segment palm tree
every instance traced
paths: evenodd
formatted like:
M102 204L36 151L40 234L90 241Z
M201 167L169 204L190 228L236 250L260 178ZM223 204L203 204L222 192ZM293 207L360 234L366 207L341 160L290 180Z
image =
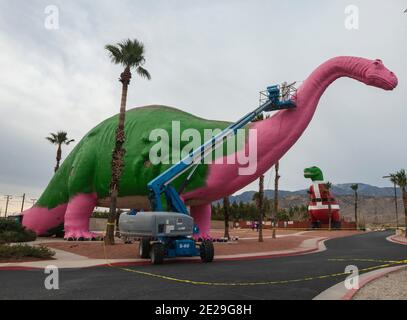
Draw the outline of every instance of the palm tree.
M263 228L263 217L264 213L263 211L264 207L263 202L264 204L264 175L259 176L259 191L254 194L252 199L256 202L258 211L258 215L259 233L258 240L259 242L263 242L263 232L262 234Z
M407 193L406 189L407 183L407 179L406 170L402 169L395 173L395 179L396 183L400 188L404 207L405 217L405 228L406 226L405 232L405 236L407 239Z
M263 224L264 206L263 201L264 203L264 175L259 176L259 192L253 195L253 199L256 203L258 208L259 214L259 236L258 240L259 242L263 242ZM269 116L265 117L263 113L256 115L256 117L251 121L254 122L261 121L269 118Z
M123 147L125 140L125 134L124 129L128 87L132 76L131 69L134 68L138 75L149 80L151 79L149 72L143 68L145 62L144 51L144 44L136 39L132 40L128 39L114 45L106 45L105 48L108 52L111 59L112 63L121 65L124 69L120 76L119 80L122 84L122 89L120 111L118 125L116 130L115 145L112 156L112 174L110 186L110 209L108 217L108 222L106 232L105 242L108 246L114 244L114 232L116 212L119 182L124 164L124 159L125 150Z
M224 218L224 239L225 237L228 241L230 239L229 228L230 207L229 197L224 197L223 200Z
M272 238L275 239L276 237L276 228L275 226L276 222L276 218L278 210L279 201L279 197L278 193L279 189L279 181L280 177L279 172L279 161L277 161L275 165L275 179L274 198L274 202L273 219L273 223Z
M389 174L390 181L393 183L394 189L394 198L395 204L396 222L396 228L398 231L398 212L397 195L397 189L396 191L397 183L397 178L396 174L392 173L393 174Z
M57 161L54 170L55 173L59 168L61 159L62 159L62 146L63 144L68 145L72 142L76 141L73 139L69 139L67 136L67 132L63 131L59 131L56 133L50 133L50 136L46 137L46 138L49 142L58 146L57 150L56 161Z
M354 191L355 199L354 207L355 213L355 219L356 229L358 229L358 217L357 213L358 201L358 184L353 184L350 186L353 191Z

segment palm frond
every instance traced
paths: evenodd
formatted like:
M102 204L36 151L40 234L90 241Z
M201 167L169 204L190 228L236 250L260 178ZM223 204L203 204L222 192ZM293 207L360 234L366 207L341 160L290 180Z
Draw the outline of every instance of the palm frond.
M68 141L64 144L68 145L73 142L76 142L74 141L76 140L72 139Z
M136 70L139 75L143 78L145 78L149 80L151 80L151 76L149 72L144 68L140 66L136 68Z
M71 144L69 143L76 141L72 139L70 140L67 136L67 132L63 131L59 131L56 133L50 133L50 136L46 137L47 140L53 144Z
M123 62L123 56L121 51L120 48L114 45L106 45L105 48L109 53L109 56L113 64L122 64Z
M407 175L405 169L402 169L395 173L395 180L397 185L403 188L407 186Z
M142 77L147 79L151 79L151 75L149 74L147 70L142 67L145 63L144 50L144 44L136 39L127 39L120 42L115 45L106 45L105 48L109 53L112 62L116 64L120 64L125 67L136 68L136 72Z
M52 137L46 137L46 141L47 139L50 143L55 144L56 143L56 139L55 138L51 136Z

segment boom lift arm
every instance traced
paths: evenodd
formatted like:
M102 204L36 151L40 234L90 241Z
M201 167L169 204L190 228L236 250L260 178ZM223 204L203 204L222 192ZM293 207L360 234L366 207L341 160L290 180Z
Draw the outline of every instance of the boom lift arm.
M237 130L245 126L263 112L296 108L295 102L291 99L292 94L295 90L292 85L288 86L288 92L286 86L273 85L268 87L266 91L261 93L260 106L223 130L202 145L191 152L188 155L155 178L149 182L147 186L149 190L149 198L152 211L163 211L163 207L160 195L164 194L168 204L169 210L189 215L188 209L171 183L173 181L192 167L192 171L187 179L191 177L197 167L205 157L212 153L216 149L222 145L226 139L236 134ZM283 96L280 92L283 91Z

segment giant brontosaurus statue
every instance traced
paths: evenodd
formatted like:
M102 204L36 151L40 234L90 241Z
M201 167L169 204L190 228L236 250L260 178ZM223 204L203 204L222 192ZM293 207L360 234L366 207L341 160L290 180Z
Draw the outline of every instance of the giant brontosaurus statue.
M297 105L296 109L279 111L270 118L262 121L251 123L250 127L257 130L257 167L252 175L239 175L239 164L209 164L200 166L182 196L201 231L199 236L208 237L211 213L211 202L233 193L250 183L263 174L292 147L310 123L320 98L328 86L335 80L341 77L350 77L366 84L386 90L392 90L398 85L397 77L378 60L342 56L333 58L320 65L304 82L298 89L294 99ZM95 206L109 206L108 190L111 172L110 166L117 116L104 121L89 132L74 149L66 159L34 207L24 212L23 225L39 234L65 222L65 238L93 238L93 234L89 232L89 218ZM203 128L213 129L226 127L228 123L202 119L173 108L154 106L131 109L126 114L125 166L121 179L118 206L124 208L148 208L146 183L168 167L168 164L152 165L148 159L150 146L149 133L155 128L169 128L173 120L180 121L182 128L197 128L202 132ZM249 141L235 153L249 152Z

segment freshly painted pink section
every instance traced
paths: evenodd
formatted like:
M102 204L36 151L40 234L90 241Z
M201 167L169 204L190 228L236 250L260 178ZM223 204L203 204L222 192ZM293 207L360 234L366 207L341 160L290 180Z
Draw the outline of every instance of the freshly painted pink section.
M210 237L210 233L209 235L210 230L211 220L211 204L209 203L210 204L205 204L191 207L191 215L194 219L194 223L199 227L199 231L201 231L196 235L195 236L196 238L209 239Z
M68 204L64 204L50 210L46 208L34 207L24 212L23 219L23 224L26 228L34 231L39 235L43 235L50 229L55 227L64 222L65 230L65 238L78 238L82 237L88 239L98 236L96 234L89 232L89 220L97 201L97 196L94 192L93 194L79 194L73 197Z
M73 197L70 201L67 208L65 216L65 239L70 238L80 238L82 237L87 239L91 238L95 238L98 236L96 234L89 232L89 219L97 203L97 196L96 192L91 194L79 194Z
M64 222L64 217L68 204L62 204L57 207L52 209L37 207L35 206L25 211L23 217L23 224L26 228L35 232L39 235L41 235L48 231L48 230L57 226Z
M332 82L341 77L347 77L355 79L368 85L377 87L386 90L393 90L398 84L397 77L383 65L380 60L370 60L362 58L342 56L330 59L318 67L304 82L298 89L294 99L297 105L296 109L279 111L270 118L265 120L253 123L251 127L257 130L257 167L254 174L249 176L239 175L239 165L226 164L226 157L224 157L224 164L210 164L209 173L205 187L192 191L183 195L184 200L196 203L208 203L232 194L255 180L272 166L295 144L307 127L313 116L321 96ZM249 153L249 142L241 152ZM210 231L202 229L205 234ZM206 210L203 214L207 214Z

